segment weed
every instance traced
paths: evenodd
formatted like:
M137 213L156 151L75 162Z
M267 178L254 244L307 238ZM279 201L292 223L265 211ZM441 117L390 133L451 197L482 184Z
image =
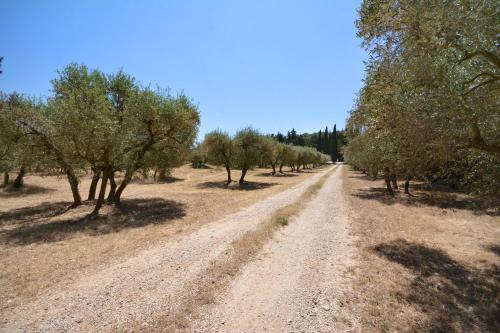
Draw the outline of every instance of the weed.
M286 216L279 216L275 217L274 221L282 226L284 226L288 225L288 217Z

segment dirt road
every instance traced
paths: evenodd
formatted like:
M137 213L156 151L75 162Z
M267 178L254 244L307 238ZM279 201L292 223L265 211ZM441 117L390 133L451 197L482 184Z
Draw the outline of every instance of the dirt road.
M353 242L349 234L349 213L342 192L341 166L333 172L317 195L302 212L292 219L290 225L282 229L272 242L268 243L256 260L251 262L231 284L227 291L219 296L217 304L209 310L202 321L193 325L194 331L247 332L326 332L352 330L357 326L355 320L342 311L342 295L349 291L348 268L353 264Z
M191 233L172 238L159 246L141 253L137 256L115 264L97 274L83 275L81 279L69 287L51 289L38 296L35 301L19 306L5 314L0 327L2 331L101 331L162 330L157 321L172 312L182 311L189 282L197 279L214 259L225 253L233 242L254 229L277 209L295 202L310 185L315 183L326 172L320 172L302 183L218 221L210 223ZM292 222L275 236L259 256L234 277L227 290L221 290L216 294L219 301L214 304L200 305L199 313L209 312L211 316L199 317L181 330L210 331L214 330L243 331L261 331L265 329L289 330L293 328L320 331L329 331L330 319L336 315L336 309L341 305L336 302L337 285L343 278L342 273L350 260L347 214L341 193L341 167L331 173L320 192ZM340 318L341 325L353 326L350 318Z

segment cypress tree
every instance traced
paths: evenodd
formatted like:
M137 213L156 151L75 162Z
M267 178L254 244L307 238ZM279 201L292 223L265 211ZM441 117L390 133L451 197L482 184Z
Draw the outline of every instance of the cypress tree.
M323 152L323 140L322 133L321 129L318 133L318 151Z
M337 136L336 125L335 123L331 137L331 153L332 161L335 162L338 158L337 140Z
M328 130L328 126L326 126L324 134L324 142L323 151L325 154L329 154L330 152L330 136Z

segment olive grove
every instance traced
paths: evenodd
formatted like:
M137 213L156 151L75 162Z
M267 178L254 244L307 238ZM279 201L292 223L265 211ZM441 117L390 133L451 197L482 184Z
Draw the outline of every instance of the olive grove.
M247 127L240 130L233 136L220 130L213 131L206 134L203 142L196 149L192 157L193 164L203 159L214 165L219 165L224 167L227 172L227 179L226 184L230 184L232 180L231 175L231 170L235 168L241 170L241 175L239 181L240 185L244 183L246 174L249 170L258 166L262 168L270 167L272 170L271 174L283 173L283 166L289 166L291 170L299 172L301 168L313 168L325 163L330 160L330 156L322 153L311 147L303 147L279 142L272 137L260 133L251 127Z
M417 178L433 182L440 181L483 195L498 196L500 187L500 117L498 112L500 104L500 62L498 32L499 2L486 0L472 1L450 1L364 0L361 6L357 22L358 34L371 56L366 66L366 76L355 106L349 117L346 131L348 143L343 152L348 163L373 175L383 174L390 194L397 180L405 180L405 193L408 193L410 179Z
M73 196L73 206L81 205L82 200L78 185L80 176L90 169L94 175L87 199L93 200L98 192L93 215L97 215L104 202L119 205L125 189L139 169L165 169L176 165L186 157L197 135L199 120L197 108L188 97L183 95L173 96L167 91L141 86L130 76L120 71L109 76L97 70L90 70L84 65L70 64L58 73L58 77L52 81L54 94L45 101L34 101L20 94L1 95L0 121L2 149L0 159L0 167L5 174L16 168L21 175L26 169L37 170L59 170L66 174ZM110 190L106 199L106 189L109 181ZM97 192L97 185L100 178L102 184ZM122 176L119 183L116 178L118 173Z

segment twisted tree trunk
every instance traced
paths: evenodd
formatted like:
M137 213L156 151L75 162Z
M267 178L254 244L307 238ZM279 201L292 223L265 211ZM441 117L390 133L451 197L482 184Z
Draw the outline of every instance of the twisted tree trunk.
M410 194L409 189L411 177L409 176L408 176L405 181L404 186L404 193L409 195Z
M101 185L98 198L95 206L93 211L90 216L92 217L90 218L97 218L99 213L100 208L101 208L105 201L105 196L106 188L109 176L109 171L105 170L103 172L102 178Z
M239 180L239 184L243 184L244 182L244 178L247 172L247 169L242 169L242 173L240 178Z
M96 168L92 168L93 175L91 183L89 190L87 201L93 201L95 200L95 196L98 183L99 180L101 176L101 171Z
M110 190L106 201L111 204L112 203L114 202L115 198L115 194L117 186L117 185L114 178L115 172L111 172L109 176L110 188Z
M227 163L225 167L226 168L227 176L227 185L229 185L230 184L232 180L231 177L231 172L230 167Z
M3 185L4 187L8 186L8 185L10 181L10 177L9 172L4 172Z
M395 175L394 174L391 178L392 186L395 190L399 190L398 189L397 179Z
M25 175L26 171L25 167L23 166L21 166L20 170L15 180L14 179L13 187L16 188L20 188L22 187L24 183L24 179L23 179Z

